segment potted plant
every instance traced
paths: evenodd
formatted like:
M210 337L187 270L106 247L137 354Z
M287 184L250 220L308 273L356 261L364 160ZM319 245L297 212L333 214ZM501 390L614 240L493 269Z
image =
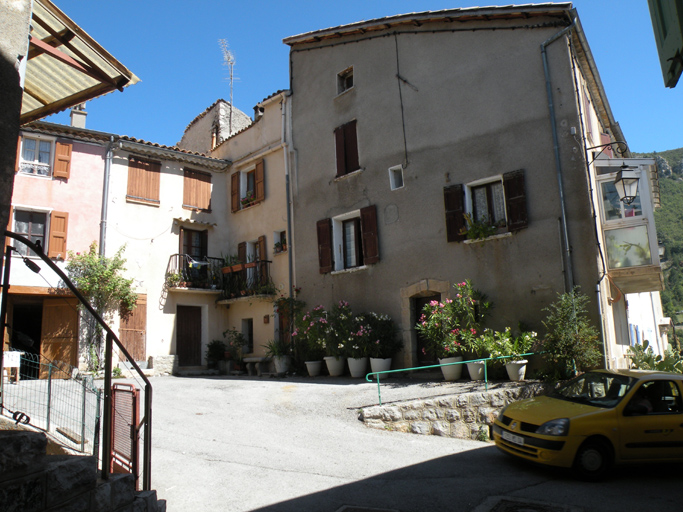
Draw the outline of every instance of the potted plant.
M347 351L347 361L351 377L356 378L365 376L367 372L370 336L372 331L363 314L354 317Z
M290 355L290 348L289 344L281 340L269 340L264 346L266 349L265 353L267 357L272 358L274 362L277 375L278 374L285 374L289 369L291 360Z
M245 196L240 201L242 208L245 208L249 206L253 203L255 199L254 194L252 191L248 191Z
M303 359L309 375L313 377L319 375L326 349L325 337L328 326L326 317L327 313L321 304L309 311L303 311L304 302L293 299L282 297L275 303L279 315L294 315L294 328L292 332L292 341L296 348L296 352L299 358Z
M166 286L170 288L177 287L179 286L181 281L181 277L179 273L175 272L167 272L165 280Z
M350 351L352 343L355 341L352 334L355 322L353 313L348 302L340 300L332 309L328 314L328 327L326 331L326 351L327 355L324 359L326 363L330 376L339 376L343 375L346 364L346 358Z
M387 371L391 369L391 364L393 356L402 348L402 343L398 336L398 329L392 319L387 315L379 315L373 312L364 315L365 320L370 330L370 338L368 352L370 359L370 367L372 372Z
M508 326L503 333L498 333L493 341L491 353L492 357L500 358L505 366L509 378L513 381L519 381L524 379L526 367L528 361L523 357L530 353L537 342L537 332L523 330L519 335L515 336L511 334L511 330Z
M483 320L487 312L493 306L486 299L485 295L472 287L469 280L453 285L454 291L453 298L448 298L443 301L432 300L424 306L422 314L415 328L426 338L430 349L439 359L440 364L445 365L441 367L445 380L457 380L461 374L461 364L455 364L463 360L462 353L471 354Z
M225 356L226 346L225 342L222 340L218 340L214 339L208 344L206 353L207 367L211 369L214 369L218 367L220 361L223 361Z
M229 255L224 257L224 266L222 267L222 271L224 274L242 271L244 267L240 259L235 255Z

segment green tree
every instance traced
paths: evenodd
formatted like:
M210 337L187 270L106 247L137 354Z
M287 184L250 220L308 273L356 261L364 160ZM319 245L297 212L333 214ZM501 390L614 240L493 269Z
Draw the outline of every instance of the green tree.
M126 270L125 265L126 261L123 257L125 244L111 257L99 256L97 242L92 242L87 253L82 254L69 251L66 272L70 279L89 303L108 324L118 312L124 317L132 312L136 305L137 295L134 290L133 279L126 279L123 275ZM90 369L98 370L100 365L102 344L102 331L99 325L91 315L86 315L85 329L87 337L89 364Z

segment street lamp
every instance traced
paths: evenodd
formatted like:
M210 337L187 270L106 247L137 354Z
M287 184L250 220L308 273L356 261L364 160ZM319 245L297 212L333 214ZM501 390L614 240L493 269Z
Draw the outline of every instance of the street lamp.
M625 162L621 167L614 182L615 187L619 195L620 199L624 204L629 205L634 201L638 193L638 186L639 178L635 169L635 168L627 166Z

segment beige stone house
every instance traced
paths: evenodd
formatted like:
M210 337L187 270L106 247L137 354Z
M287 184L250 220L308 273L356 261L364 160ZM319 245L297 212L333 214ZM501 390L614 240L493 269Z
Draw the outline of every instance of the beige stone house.
M523 322L542 333L543 308L577 284L591 299L590 317L602 328L607 366L623 366L631 332L640 329L664 344L658 292L663 287L652 212L658 203L656 172L653 160L632 160L619 125L615 121L576 11L567 3L446 10L393 16L291 36L283 41L290 46L292 143L293 165L291 183L295 231L293 239L295 280L309 306L347 300L355 310L388 314L400 324L405 348L398 366L414 366L424 359L414 326L424 302L449 296L453 284L468 279L496 303L488 326L499 329ZM630 205L618 201L613 182L624 164L639 176L639 194ZM477 226L488 225L483 238L467 234L468 218ZM626 293L644 301L637 314L627 309Z

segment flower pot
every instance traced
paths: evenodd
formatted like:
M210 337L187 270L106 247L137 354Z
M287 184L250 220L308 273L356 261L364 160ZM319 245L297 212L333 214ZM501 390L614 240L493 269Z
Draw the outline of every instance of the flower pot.
M391 369L392 358L370 358L370 366L372 372L378 372L387 371Z
M289 370L290 364L290 356L274 356L273 359L275 365L275 369L277 374L281 374L285 373Z
M305 363L309 376L314 377L319 375L321 371L322 365L322 361L306 361Z
M527 362L529 361L525 360L509 361L505 366L508 376L511 381L519 381L524 380Z
M445 381L452 381L460 379L462 371L462 364L454 364L447 366L442 366L441 369ZM463 356L457 356L455 357L451 357L439 359L439 364L445 364L450 363L459 362L463 360Z
M346 358L342 357L326 356L324 359L326 363L329 375L334 377L343 375L345 370Z
M466 363L471 380L484 380L484 376L485 362L474 362L472 363Z
M350 373L352 378L357 378L364 377L367 373L368 357L364 357L360 358L347 358Z

